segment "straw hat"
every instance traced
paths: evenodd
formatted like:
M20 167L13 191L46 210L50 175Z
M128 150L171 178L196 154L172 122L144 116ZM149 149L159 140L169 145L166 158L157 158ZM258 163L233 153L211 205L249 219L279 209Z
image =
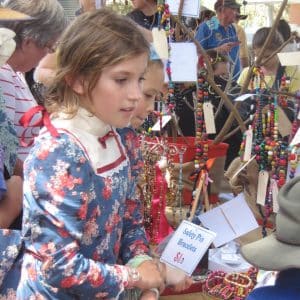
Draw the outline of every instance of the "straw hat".
M276 217L276 232L263 239L246 245L241 248L241 252L245 259L253 265L265 270L275 270L280 271L291 268L300 268L300 203L299 199L300 189L300 177L296 177L283 186L278 195L279 211Z
M31 17L27 15L17 11L10 9L11 8L0 7L0 21L10 21L27 20L31 19Z

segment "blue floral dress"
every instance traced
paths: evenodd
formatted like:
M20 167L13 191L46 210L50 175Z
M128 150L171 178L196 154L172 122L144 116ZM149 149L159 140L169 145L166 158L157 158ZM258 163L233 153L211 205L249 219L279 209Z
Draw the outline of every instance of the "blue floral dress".
M25 162L24 192L23 241L21 278L16 293L16 299L115 299L119 297L126 287L128 279L128 271L124 265L136 255L149 253L141 211L141 202L136 196L136 173L131 169L137 169L140 163L139 150L136 146L135 131L122 129L121 134L81 108L73 119L65 119L63 115L52 121L60 136L54 137L44 128ZM8 293L12 294L12 282L18 275L18 267L11 269L0 292L0 299L6 299Z

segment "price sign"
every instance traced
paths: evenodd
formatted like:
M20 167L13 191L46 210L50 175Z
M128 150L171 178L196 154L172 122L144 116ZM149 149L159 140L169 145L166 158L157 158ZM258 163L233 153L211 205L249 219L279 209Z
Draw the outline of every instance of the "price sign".
M191 275L201 259L204 255L210 245L216 237L215 233L202 227L187 221L183 221L177 229L170 240L162 254L161 261L172 266L177 268L183 270L186 274Z

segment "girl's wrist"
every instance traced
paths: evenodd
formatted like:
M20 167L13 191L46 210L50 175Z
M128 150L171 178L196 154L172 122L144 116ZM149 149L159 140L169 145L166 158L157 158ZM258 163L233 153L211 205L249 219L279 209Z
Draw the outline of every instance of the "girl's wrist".
M156 297L156 299L159 299L160 294L158 289L156 288L152 288L148 290L154 293L155 293Z
M132 288L137 287L138 282L141 280L141 276L139 272L136 268L128 266L127 269L128 276L127 279L125 286L127 289L131 289Z

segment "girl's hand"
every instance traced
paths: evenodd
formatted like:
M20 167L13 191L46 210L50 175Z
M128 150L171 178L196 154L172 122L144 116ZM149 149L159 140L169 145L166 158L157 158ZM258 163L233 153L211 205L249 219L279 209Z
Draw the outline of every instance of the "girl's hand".
M191 277L186 276L183 281L180 282L175 285L173 285L171 286L172 290L174 290L176 292L180 292L185 290L189 288L193 283L193 281Z
M140 279L135 283L135 287L137 287L141 289L142 290L148 290L152 288L158 288L161 293L165 286L164 283L164 277L162 274L162 270L160 270L160 265L153 260L149 260L140 264L137 268L138 271L140 275Z

